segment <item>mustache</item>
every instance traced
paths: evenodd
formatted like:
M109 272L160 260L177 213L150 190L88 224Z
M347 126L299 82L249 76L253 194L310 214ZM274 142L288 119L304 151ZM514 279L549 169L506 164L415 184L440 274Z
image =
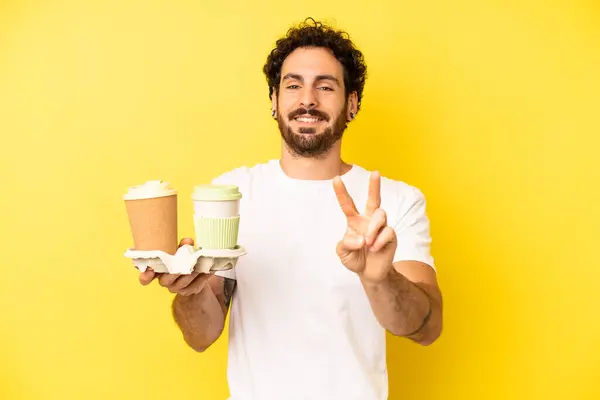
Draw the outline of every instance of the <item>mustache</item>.
M290 120L303 115L308 115L312 116L317 117L325 121L329 121L329 116L326 114L320 111L315 109L310 109L300 108L288 114L288 117Z

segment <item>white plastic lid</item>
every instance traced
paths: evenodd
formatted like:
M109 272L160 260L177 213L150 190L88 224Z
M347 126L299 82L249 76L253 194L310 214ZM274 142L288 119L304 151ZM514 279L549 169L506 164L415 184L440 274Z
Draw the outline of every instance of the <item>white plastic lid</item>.
M168 182L164 182L161 180L152 180L145 183L141 185L137 185L129 188L128 192L124 196L124 200L135 200L169 196L172 195L177 194L177 191L173 188L172 188Z

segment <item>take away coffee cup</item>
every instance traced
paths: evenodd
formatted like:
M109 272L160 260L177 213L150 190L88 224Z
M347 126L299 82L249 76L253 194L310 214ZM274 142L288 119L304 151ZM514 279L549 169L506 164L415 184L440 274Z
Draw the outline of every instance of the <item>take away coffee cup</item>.
M133 242L134 250L161 250L172 255L178 250L177 226L177 191L166 182L156 180L147 182L141 185L130 187L128 191L124 196Z
M201 185L195 187L192 196L194 207L194 222L196 237L196 241L199 248L208 249L234 249L237 245L240 219L239 212L239 205L242 195L239 191L238 187L234 185Z

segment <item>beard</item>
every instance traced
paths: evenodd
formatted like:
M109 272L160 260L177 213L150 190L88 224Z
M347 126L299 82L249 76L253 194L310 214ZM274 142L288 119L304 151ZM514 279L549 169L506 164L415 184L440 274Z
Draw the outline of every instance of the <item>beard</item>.
M317 110L300 108L290 113L285 117L278 112L278 125L282 138L291 152L297 156L307 158L320 158L325 156L337 141L341 139L347 126L346 116L347 108L347 104L345 104L343 110L333 123L328 125L321 133L317 133L317 128L310 127L298 128L298 132L294 131L287 121L291 121L296 117L302 115L308 115L315 116L326 122L330 120L329 116Z

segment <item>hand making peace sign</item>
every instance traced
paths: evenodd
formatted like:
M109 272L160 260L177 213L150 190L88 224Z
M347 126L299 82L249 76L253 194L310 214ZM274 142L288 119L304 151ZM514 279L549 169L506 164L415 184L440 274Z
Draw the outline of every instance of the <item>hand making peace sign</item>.
M395 232L391 227L387 226L387 219L385 211L379 207L381 202L380 191L381 176L376 172L372 172L369 181L368 198L365 213L361 215L358 211L342 180L337 176L333 181L334 190L342 210L346 216L348 227L342 240L338 243L336 251L341 261L348 269L357 273L364 280L375 283L380 282L385 278L392 267L392 263L397 244L397 240Z

